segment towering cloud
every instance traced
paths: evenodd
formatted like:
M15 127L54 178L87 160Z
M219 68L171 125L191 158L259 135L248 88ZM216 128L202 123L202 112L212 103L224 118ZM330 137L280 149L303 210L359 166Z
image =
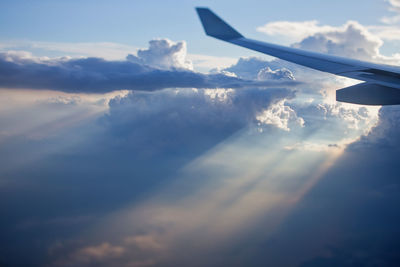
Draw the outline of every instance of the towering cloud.
M193 70L193 66L191 61L187 59L187 55L186 42L182 41L182 42L175 43L167 39L159 39L155 40L150 40L148 49L141 49L137 52L137 56L131 54L127 56L127 60L134 62L151 66L156 68L165 69L184 69Z

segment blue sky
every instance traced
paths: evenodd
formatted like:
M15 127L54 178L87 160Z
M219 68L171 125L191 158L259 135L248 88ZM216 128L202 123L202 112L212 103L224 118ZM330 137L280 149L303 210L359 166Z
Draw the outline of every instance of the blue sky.
M311 70L212 39L205 35L195 12L194 6L208 6L244 34L254 38L324 53L395 65L400 64L400 4L399 0L337 1L191 1L17 1L0 2L0 215L0 265L79 266L363 266L376 262L380 266L396 266L399 261L398 205L400 200L399 164L399 107L375 107L340 103L335 100L335 91L359 82Z
M333 2L312 0L304 3L289 1L249 1L244 4L240 2L224 1L116 1L21 1L3 1L0 5L3 13L0 19L1 24L0 31L3 40L23 40L57 42L110 42L127 44L139 47L145 47L150 39L167 37L172 40L184 40L190 43L189 49L190 53L205 53L222 56L250 55L250 52L236 48L232 46L222 47L214 40L203 37L201 27L194 10L194 6L209 6L233 24L241 31L254 38L259 38L271 41L275 39L256 32L256 27L272 21L298 21L317 20L324 25L340 26L349 20L355 20L365 25L374 25L381 24L380 19L389 13L386 2L380 0L358 1L337 1Z

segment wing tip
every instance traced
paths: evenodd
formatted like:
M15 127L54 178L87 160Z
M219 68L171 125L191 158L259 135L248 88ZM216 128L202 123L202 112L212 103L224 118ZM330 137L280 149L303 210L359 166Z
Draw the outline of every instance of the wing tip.
M226 41L239 38L243 38L243 36L219 17L212 11L206 7L195 7L196 10L206 34L209 36Z

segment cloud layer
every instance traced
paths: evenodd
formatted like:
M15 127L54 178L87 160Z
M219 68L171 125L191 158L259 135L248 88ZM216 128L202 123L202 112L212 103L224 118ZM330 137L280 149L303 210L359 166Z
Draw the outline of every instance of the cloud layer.
M292 81L251 81L225 75L221 73L215 74L204 74L192 71L192 63L186 59L186 44L182 42L176 44L168 40L162 39L151 41L149 49L145 50L139 50L137 56L129 55L125 61L108 61L101 58L80 58L76 59L66 58L53 59L32 57L29 53L21 52L0 52L0 88L17 88L44 89L75 93L103 93L118 90L132 90L151 91L169 88L236 88L261 87L282 86L296 84Z

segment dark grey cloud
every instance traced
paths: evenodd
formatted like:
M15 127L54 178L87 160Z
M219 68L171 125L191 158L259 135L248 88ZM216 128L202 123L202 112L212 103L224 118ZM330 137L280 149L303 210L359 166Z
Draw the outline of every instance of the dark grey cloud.
M256 114L282 100L294 98L294 92L287 89L262 89L254 88L246 90L203 90L171 89L154 92L132 92L123 97L117 97L109 103L110 108L108 113L100 119L77 126L56 136L35 140L19 137L9 138L0 150L1 165L0 206L1 214L9 214L1 223L1 237L0 245L2 253L0 259L5 264L41 264L65 257L59 251L65 246L68 253L86 242L75 237L101 220L105 215L142 198L163 184L172 181L181 167L242 129L256 123ZM50 98L50 106L57 110L57 105L69 105L70 99L56 99ZM113 244L94 246L93 250L115 251ZM85 262L86 256L80 254L76 256ZM72 99L73 104L79 106L79 101ZM107 259L98 259L99 263L105 263ZM40 244L35 243L40 239Z

